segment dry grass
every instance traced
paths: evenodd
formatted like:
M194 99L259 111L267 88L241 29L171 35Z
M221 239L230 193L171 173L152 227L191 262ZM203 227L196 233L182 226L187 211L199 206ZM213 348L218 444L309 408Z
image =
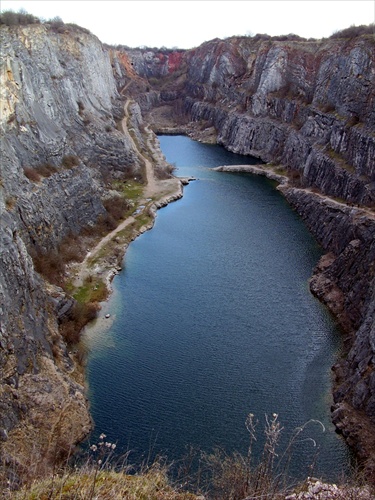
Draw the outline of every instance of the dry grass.
M16 205L16 198L12 196L8 196L6 199L5 205L7 210L12 210Z
M114 466L114 452L116 444L105 441L106 436L102 433L97 444L91 446L85 463L79 467L67 465L53 472L52 477L34 481L26 485L20 491L12 491L11 488L4 492L4 498L15 500L47 500L60 499L91 500L95 499L106 500L126 499L163 500L192 500L197 497L191 493L180 491L171 485L168 475L168 466L162 461L156 461L150 466L143 466L138 473L132 473L132 467L127 464L127 454L122 460L121 465Z
M130 475L125 472L105 471L98 471L93 467L76 473L65 473L54 478L38 482L25 489L10 496L14 500L43 500L66 499L89 500L93 499L108 500L192 500L197 497L190 493L177 491L170 484L165 470L155 467L140 475Z
M67 155L62 158L62 166L65 168L69 169L79 165L79 159L77 156L71 155Z
M34 167L25 167L24 172L25 176L32 182L39 182L42 177L47 178L59 171L54 165L48 163L44 163Z
M156 459L151 465L143 464L136 469L128 464L128 455L116 460L114 453L116 445L105 440L106 436L102 433L97 444L91 446L83 463L79 466L70 464L68 456L64 465L59 468L55 466L53 473L48 477L30 482L15 492L10 481L1 498L16 500L47 500L51 499L108 500L112 499L137 500L251 500L255 499L272 500L300 500L316 498L327 500L370 500L374 498L374 491L359 480L352 484L347 483L340 486L323 483L317 479L309 477L298 485L289 477L288 470L294 447L309 422L295 430L286 448L280 452L278 447L282 429L276 413L270 418L266 417L264 429L265 441L260 458L253 457L253 444L257 440L255 415L249 414L246 425L250 437L247 456L236 453L229 455L219 449L208 454L191 451L180 465L174 480L170 479L174 464L169 464L163 459ZM193 463L196 458L198 453L199 467L191 473ZM321 425L319 421L311 421Z
M288 476L288 468L292 453L292 447L298 435L303 431L303 427L293 436L286 450L279 455L278 446L282 430L277 414L273 414L271 418L266 417L264 430L265 440L261 457L257 460L254 455L253 444L257 441L256 430L257 422L253 414L249 414L245 424L250 436L247 457L237 452L230 455L219 449L203 457L209 474L208 487L210 498L215 499L223 499L240 500L246 498L253 498L272 499L283 498L290 486L290 480Z

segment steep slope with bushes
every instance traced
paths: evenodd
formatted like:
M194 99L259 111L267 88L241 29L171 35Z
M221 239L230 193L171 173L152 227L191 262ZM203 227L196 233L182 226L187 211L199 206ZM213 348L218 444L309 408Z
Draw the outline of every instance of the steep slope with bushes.
M8 26L0 25L1 65L0 221L0 436L1 449L0 468L6 465L5 480L11 473L13 485L17 483L17 478L42 474L48 470L90 431L92 425L84 383L84 375L77 349L72 345L77 339L77 330L97 313L96 303L78 303L70 296L65 277L68 263L82 259L87 250L82 245L83 236L90 237L110 231L128 208L128 201L114 188L130 179L142 182L145 169L129 137L116 127L123 114L124 102L117 90L108 54L98 39L82 28L57 22ZM130 107L135 116L129 119L135 133L142 137L139 107L135 103Z

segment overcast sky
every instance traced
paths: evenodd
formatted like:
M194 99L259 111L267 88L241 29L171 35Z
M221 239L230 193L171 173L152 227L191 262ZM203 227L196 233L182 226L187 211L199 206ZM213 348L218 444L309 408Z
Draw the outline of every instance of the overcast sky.
M65 23L75 23L88 29L104 43L126 45L130 47L146 46L151 47L168 47L191 48L216 37L223 38L234 35L246 35L260 33L266 33L270 35L280 35L292 33L305 37L321 38L352 25L370 24L375 22L375 0L206 0L172 0L168 1L150 0L93 0L89 1L71 0L38 1L28 0L1 0L1 11L9 10L17 11L22 8L40 18L49 19L59 15Z

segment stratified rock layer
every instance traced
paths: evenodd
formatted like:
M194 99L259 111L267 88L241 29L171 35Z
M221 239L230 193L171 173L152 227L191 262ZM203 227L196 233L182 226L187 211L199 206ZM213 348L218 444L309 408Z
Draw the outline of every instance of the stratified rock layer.
M83 371L77 365L74 353L69 351L59 332L58 320L71 309L74 302L61 289L48 283L36 272L30 255L44 255L57 249L67 235L79 235L82 229L95 224L106 211L101 200L106 196L107 177L141 176L141 167L129 138L115 128L123 107L117 91L108 54L96 37L77 27L53 31L49 25L32 25L21 27L0 27L1 77L0 210L0 436L1 451L0 464L6 464L15 478L47 472L59 456L70 450L71 445L83 439L92 427L85 390Z

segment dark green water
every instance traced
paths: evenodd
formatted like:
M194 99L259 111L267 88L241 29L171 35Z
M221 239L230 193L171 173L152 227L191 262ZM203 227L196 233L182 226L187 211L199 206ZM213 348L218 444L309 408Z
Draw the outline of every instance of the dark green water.
M251 163L251 159L230 153L217 146L203 145L181 136L162 136L159 141L168 161L177 165L176 175L197 177L184 189L184 198L159 210L154 228L134 241L127 251L122 272L113 280L114 292L101 314L111 313L110 328L87 338L91 348L88 367L91 407L96 426L91 442L102 432L123 451L132 450L130 461L137 462L151 454L164 453L170 460L179 459L190 445L209 451L215 446L246 453L249 437L245 427L246 415L251 412L260 420L256 452L260 453L264 416L277 413L284 428L282 445L288 441L294 429L313 419L321 421L325 427L324 433L320 424L311 422L295 444L291 472L299 477L312 473L308 468L319 449L315 473L332 480L348 469L349 455L345 444L335 433L330 420L330 367L334 363L340 347L340 335L324 307L310 294L307 281L322 252L295 212L291 210L272 182L262 177L214 172L208 168L225 164Z

